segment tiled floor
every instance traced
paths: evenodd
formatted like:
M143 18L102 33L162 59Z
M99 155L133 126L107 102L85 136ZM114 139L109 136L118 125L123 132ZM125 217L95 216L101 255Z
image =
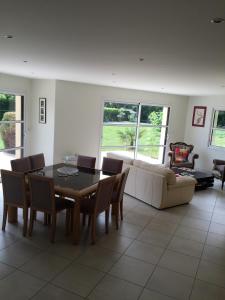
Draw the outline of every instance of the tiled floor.
M225 300L225 192L220 191L220 183L216 183L215 188L196 192L191 204L160 211L126 195L124 203L125 217L119 231L115 231L115 222L111 220L109 236L104 234L104 216L100 216L98 222L98 238L95 246L90 245L87 228L82 228L82 240L79 246L71 245L71 237L64 237L64 215L59 216L56 241L53 246L49 241L48 228L43 225L42 215L38 215L39 220L35 224L33 238L22 238L21 229L21 211L18 225L7 225L6 232L0 232L0 299L15 300L32 299L36 300L55 299L74 300L78 299L103 300L121 300L164 300L168 299L215 300ZM0 219L2 219L2 202L1 204Z

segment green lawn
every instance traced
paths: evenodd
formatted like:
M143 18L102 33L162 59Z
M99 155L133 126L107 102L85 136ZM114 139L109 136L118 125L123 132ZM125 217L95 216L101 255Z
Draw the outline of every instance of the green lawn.
M212 145L214 146L225 147L225 131L219 130L214 130L213 132L212 141Z
M122 146L127 146L127 150L131 150L130 148L133 144L132 139L136 134L136 127L118 126L104 126L103 129L102 147L110 147L106 150L110 151L114 149L109 146ZM143 147L139 147L138 152L140 154L157 159L159 154L159 147L144 147L150 145L160 145L160 132L158 128L141 127L139 132L140 132L138 144L143 146ZM116 150L123 150L121 148Z
M1 134L0 135L0 150L5 148L4 143L2 139Z

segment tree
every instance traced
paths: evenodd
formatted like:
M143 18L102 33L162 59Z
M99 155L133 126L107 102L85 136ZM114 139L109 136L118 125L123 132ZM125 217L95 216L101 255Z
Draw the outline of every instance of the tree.
M150 113L148 118L151 124L157 126L161 125L162 123L162 118L163 114L162 111L154 111Z
M14 148L15 146L15 123L4 123L0 125L0 132L5 148ZM2 121L11 121L15 120L15 112L5 112L3 116Z
M135 146L136 135L136 131L132 129L135 129L133 128L127 127L123 130L118 130L117 132L123 144L124 143L125 145L134 146ZM141 129L140 131L139 129L139 138L141 138L145 132L145 129Z

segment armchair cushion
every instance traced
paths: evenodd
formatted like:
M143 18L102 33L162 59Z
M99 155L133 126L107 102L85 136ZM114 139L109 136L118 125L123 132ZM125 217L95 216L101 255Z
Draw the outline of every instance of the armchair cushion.
M175 162L186 162L188 161L188 157L190 152L189 149L185 148L175 147Z

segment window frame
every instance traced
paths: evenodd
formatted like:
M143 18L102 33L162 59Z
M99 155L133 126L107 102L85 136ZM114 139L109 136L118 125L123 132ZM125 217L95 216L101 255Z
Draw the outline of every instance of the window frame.
M136 128L136 132L135 145L130 147L134 149L134 155L133 159L137 159L138 152L138 148L145 147L151 148L152 147L163 147L162 163L166 162L165 161L165 156L167 144L169 127L169 122L171 111L171 106L167 104L155 104L151 103L151 104L144 102L126 101L112 100L108 99L110 100L104 100L102 104L102 112L101 117L102 115L101 124L101 131L99 147L100 158L101 156L101 152L110 148L112 149L113 148L117 149L121 148L125 148L129 147L127 145L117 146L102 146L103 138L103 134L104 126L123 126L132 127ZM115 125L111 124L108 124L104 122L104 113L105 103L111 103L129 105L137 105L138 107L138 112L137 121L132 124L133 123L127 124L119 124ZM140 122L141 112L142 105L143 106L153 106L165 108L165 106L168 110L167 114L166 125L157 125L145 124ZM151 144L147 145L139 145L138 142L139 130L141 127L152 128L165 128L165 131L164 144L155 145Z
M225 112L225 108L223 107L219 108L213 108L212 113L211 122L209 138L209 147L217 149L224 149L225 151L225 144L224 146L220 146L214 145L212 143L213 131L216 130L224 131L225 133L225 127L224 129L216 127L214 127L214 125L215 115L217 111L220 112L220 111Z

